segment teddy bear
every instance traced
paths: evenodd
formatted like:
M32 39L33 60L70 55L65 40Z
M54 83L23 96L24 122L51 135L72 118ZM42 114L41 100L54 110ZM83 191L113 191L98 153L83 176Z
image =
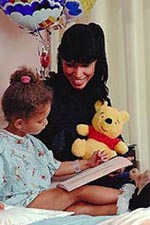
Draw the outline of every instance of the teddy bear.
M82 139L78 138L73 142L71 151L75 156L80 157L84 159L89 159L95 151L106 151L108 158L109 159L117 155L118 154L124 154L128 151L128 147L125 142L124 143L120 137L119 139L119 136L122 132L123 128L123 125L129 120L129 116L128 112L124 111L120 111L108 105L107 101L102 102L98 100L95 104L94 106L96 111L92 119L92 121L91 125L82 124L78 124L76 127L77 133L82 136L87 136L87 139Z

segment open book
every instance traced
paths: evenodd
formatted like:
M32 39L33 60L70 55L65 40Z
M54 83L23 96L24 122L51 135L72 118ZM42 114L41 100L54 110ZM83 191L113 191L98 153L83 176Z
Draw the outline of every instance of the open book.
M131 164L133 163L126 158L121 156L116 156L118 157L113 158L108 161L101 164L93 168L90 168L83 171L68 179L57 184L57 188L58 187L65 189L67 191L71 191L79 187L92 181L102 177L121 168L129 166L133 165Z

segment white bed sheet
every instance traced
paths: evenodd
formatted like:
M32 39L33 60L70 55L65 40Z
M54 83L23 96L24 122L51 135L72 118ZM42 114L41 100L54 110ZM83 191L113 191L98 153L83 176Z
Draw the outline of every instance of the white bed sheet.
M0 225L51 225L81 225L85 224L90 225L150 225L150 207L148 208L142 208L132 211L133 212L123 214L119 216L96 216L94 217L86 215L80 215L76 216L71 212L66 212L62 211L35 209L19 207L6 206L6 208L4 211L0 212Z
M67 212L63 211L51 210L38 209L19 207L9 206L5 206L5 210L0 212L0 225L26 225L31 224L34 222L40 221L44 219L54 218L58 217L62 217L74 214L73 212Z
M122 214L123 215L116 216L112 219L102 222L101 222L96 225L150 225L150 207L146 208L141 208L134 210L134 211Z

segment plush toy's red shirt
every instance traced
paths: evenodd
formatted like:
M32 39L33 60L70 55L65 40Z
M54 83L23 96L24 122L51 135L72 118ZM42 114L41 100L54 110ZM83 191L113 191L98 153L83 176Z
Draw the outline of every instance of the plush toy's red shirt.
M105 135L98 132L91 126L89 126L89 131L88 138L91 138L97 140L97 141L105 143L110 149L114 149L114 146L120 142L120 139L118 138L112 138L108 137Z

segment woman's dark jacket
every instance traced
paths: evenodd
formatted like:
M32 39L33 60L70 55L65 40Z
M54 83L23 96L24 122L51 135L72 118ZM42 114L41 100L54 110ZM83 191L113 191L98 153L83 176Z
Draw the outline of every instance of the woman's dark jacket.
M107 100L110 106L110 101L107 96L107 92L104 88L104 85L98 84L92 80L83 90L77 90L72 88L72 87L68 81L65 77L54 74L51 78L46 80L46 84L52 88L54 92L53 98L53 102L52 106L51 111L48 117L48 124L46 127L37 137L44 142L49 149L52 150L55 158L61 161L65 161L77 159L73 155L71 151L71 147L74 140L79 136L76 131L76 125L80 123L91 124L92 117L95 113L94 103L98 100L102 101ZM109 178L109 182L104 178L99 180L104 180L105 186L113 186L112 182L114 179ZM98 184L101 184L98 179Z

